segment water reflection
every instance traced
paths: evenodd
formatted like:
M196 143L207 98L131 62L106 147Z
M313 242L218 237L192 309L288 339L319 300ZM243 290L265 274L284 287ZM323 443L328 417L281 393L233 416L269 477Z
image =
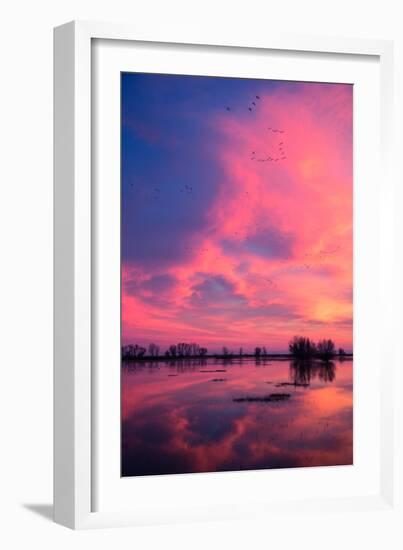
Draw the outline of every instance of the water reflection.
M157 362L124 364L122 371L122 475L126 476L309 466L347 464L352 464L352 360L332 362L308 362L266 359L207 359L199 358ZM279 398L282 393L290 398Z
M313 379L317 377L322 381L327 383L335 381L336 371L336 363L332 361L323 362L325 361L307 360L292 360L290 363L290 369L289 374L290 378L294 383L303 385L305 384L309 385Z

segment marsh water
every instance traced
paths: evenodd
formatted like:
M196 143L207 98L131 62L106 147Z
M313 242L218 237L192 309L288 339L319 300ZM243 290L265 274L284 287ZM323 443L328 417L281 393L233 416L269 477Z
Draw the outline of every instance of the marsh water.
M301 467L353 464L353 359L336 360L331 362L303 362L286 359L257 360L253 358L228 360L216 359L150 362L124 362L122 366L122 475L126 476Z

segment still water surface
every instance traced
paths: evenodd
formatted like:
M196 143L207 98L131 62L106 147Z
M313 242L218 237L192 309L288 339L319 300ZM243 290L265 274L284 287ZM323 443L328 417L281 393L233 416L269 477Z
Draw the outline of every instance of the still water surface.
M251 358L228 361L209 359L168 362L122 363L122 475L126 476L281 468L353 464L352 376L353 361L349 359L343 361L304 363L287 360L257 361Z

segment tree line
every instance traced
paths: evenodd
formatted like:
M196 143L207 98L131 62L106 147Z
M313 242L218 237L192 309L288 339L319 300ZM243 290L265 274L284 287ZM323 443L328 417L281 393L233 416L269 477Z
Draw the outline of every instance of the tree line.
M138 345L127 345L122 347L122 359L128 359L156 358L163 357L172 359L179 358L202 358L208 356L208 349L193 342L189 343L181 342L180 343L171 345L162 354L160 346L152 342L146 347ZM289 353L297 359L310 359L316 357L324 360L328 360L338 354L340 356L346 355L345 351L341 348L337 351L334 343L331 339L325 339L321 340L316 343L308 337L294 336L289 343ZM262 358L270 355L265 346L258 346L254 348L254 352L249 354L244 352L241 346L238 351L234 352L224 345L221 353L214 353L213 357L222 357L229 358L234 357L253 356L257 358Z
M127 345L122 347L122 359L143 358L153 358L160 357L173 358L206 357L208 354L208 349L193 342L191 343L181 342L177 344L170 345L166 351L160 354L160 347L153 343L149 343L148 348L137 345ZM234 352L224 345L221 353L214 353L213 356L222 356L227 358L248 355L244 353L242 347L239 348L239 352ZM253 354L248 354L258 357L263 357L269 355L265 346L261 347L256 347Z
M193 343L179 342L181 343L170 345L168 348L163 354L160 354L160 347L153 343L149 343L148 348L137 345L127 345L122 347L122 356L124 359L129 358L162 357L177 358L198 357L202 357L206 356L208 352L207 348L199 346L197 343Z

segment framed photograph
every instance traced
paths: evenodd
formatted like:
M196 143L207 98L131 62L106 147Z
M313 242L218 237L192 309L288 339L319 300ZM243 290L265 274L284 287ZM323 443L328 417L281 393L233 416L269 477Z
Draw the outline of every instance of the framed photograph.
M393 421L396 411L391 393L395 355L389 343L394 327L392 267L396 243L393 226L392 119L392 43L381 41L271 35L246 39L178 36L149 36L122 24L70 23L55 29L55 521L76 528L267 516L271 514L346 510L395 512Z

